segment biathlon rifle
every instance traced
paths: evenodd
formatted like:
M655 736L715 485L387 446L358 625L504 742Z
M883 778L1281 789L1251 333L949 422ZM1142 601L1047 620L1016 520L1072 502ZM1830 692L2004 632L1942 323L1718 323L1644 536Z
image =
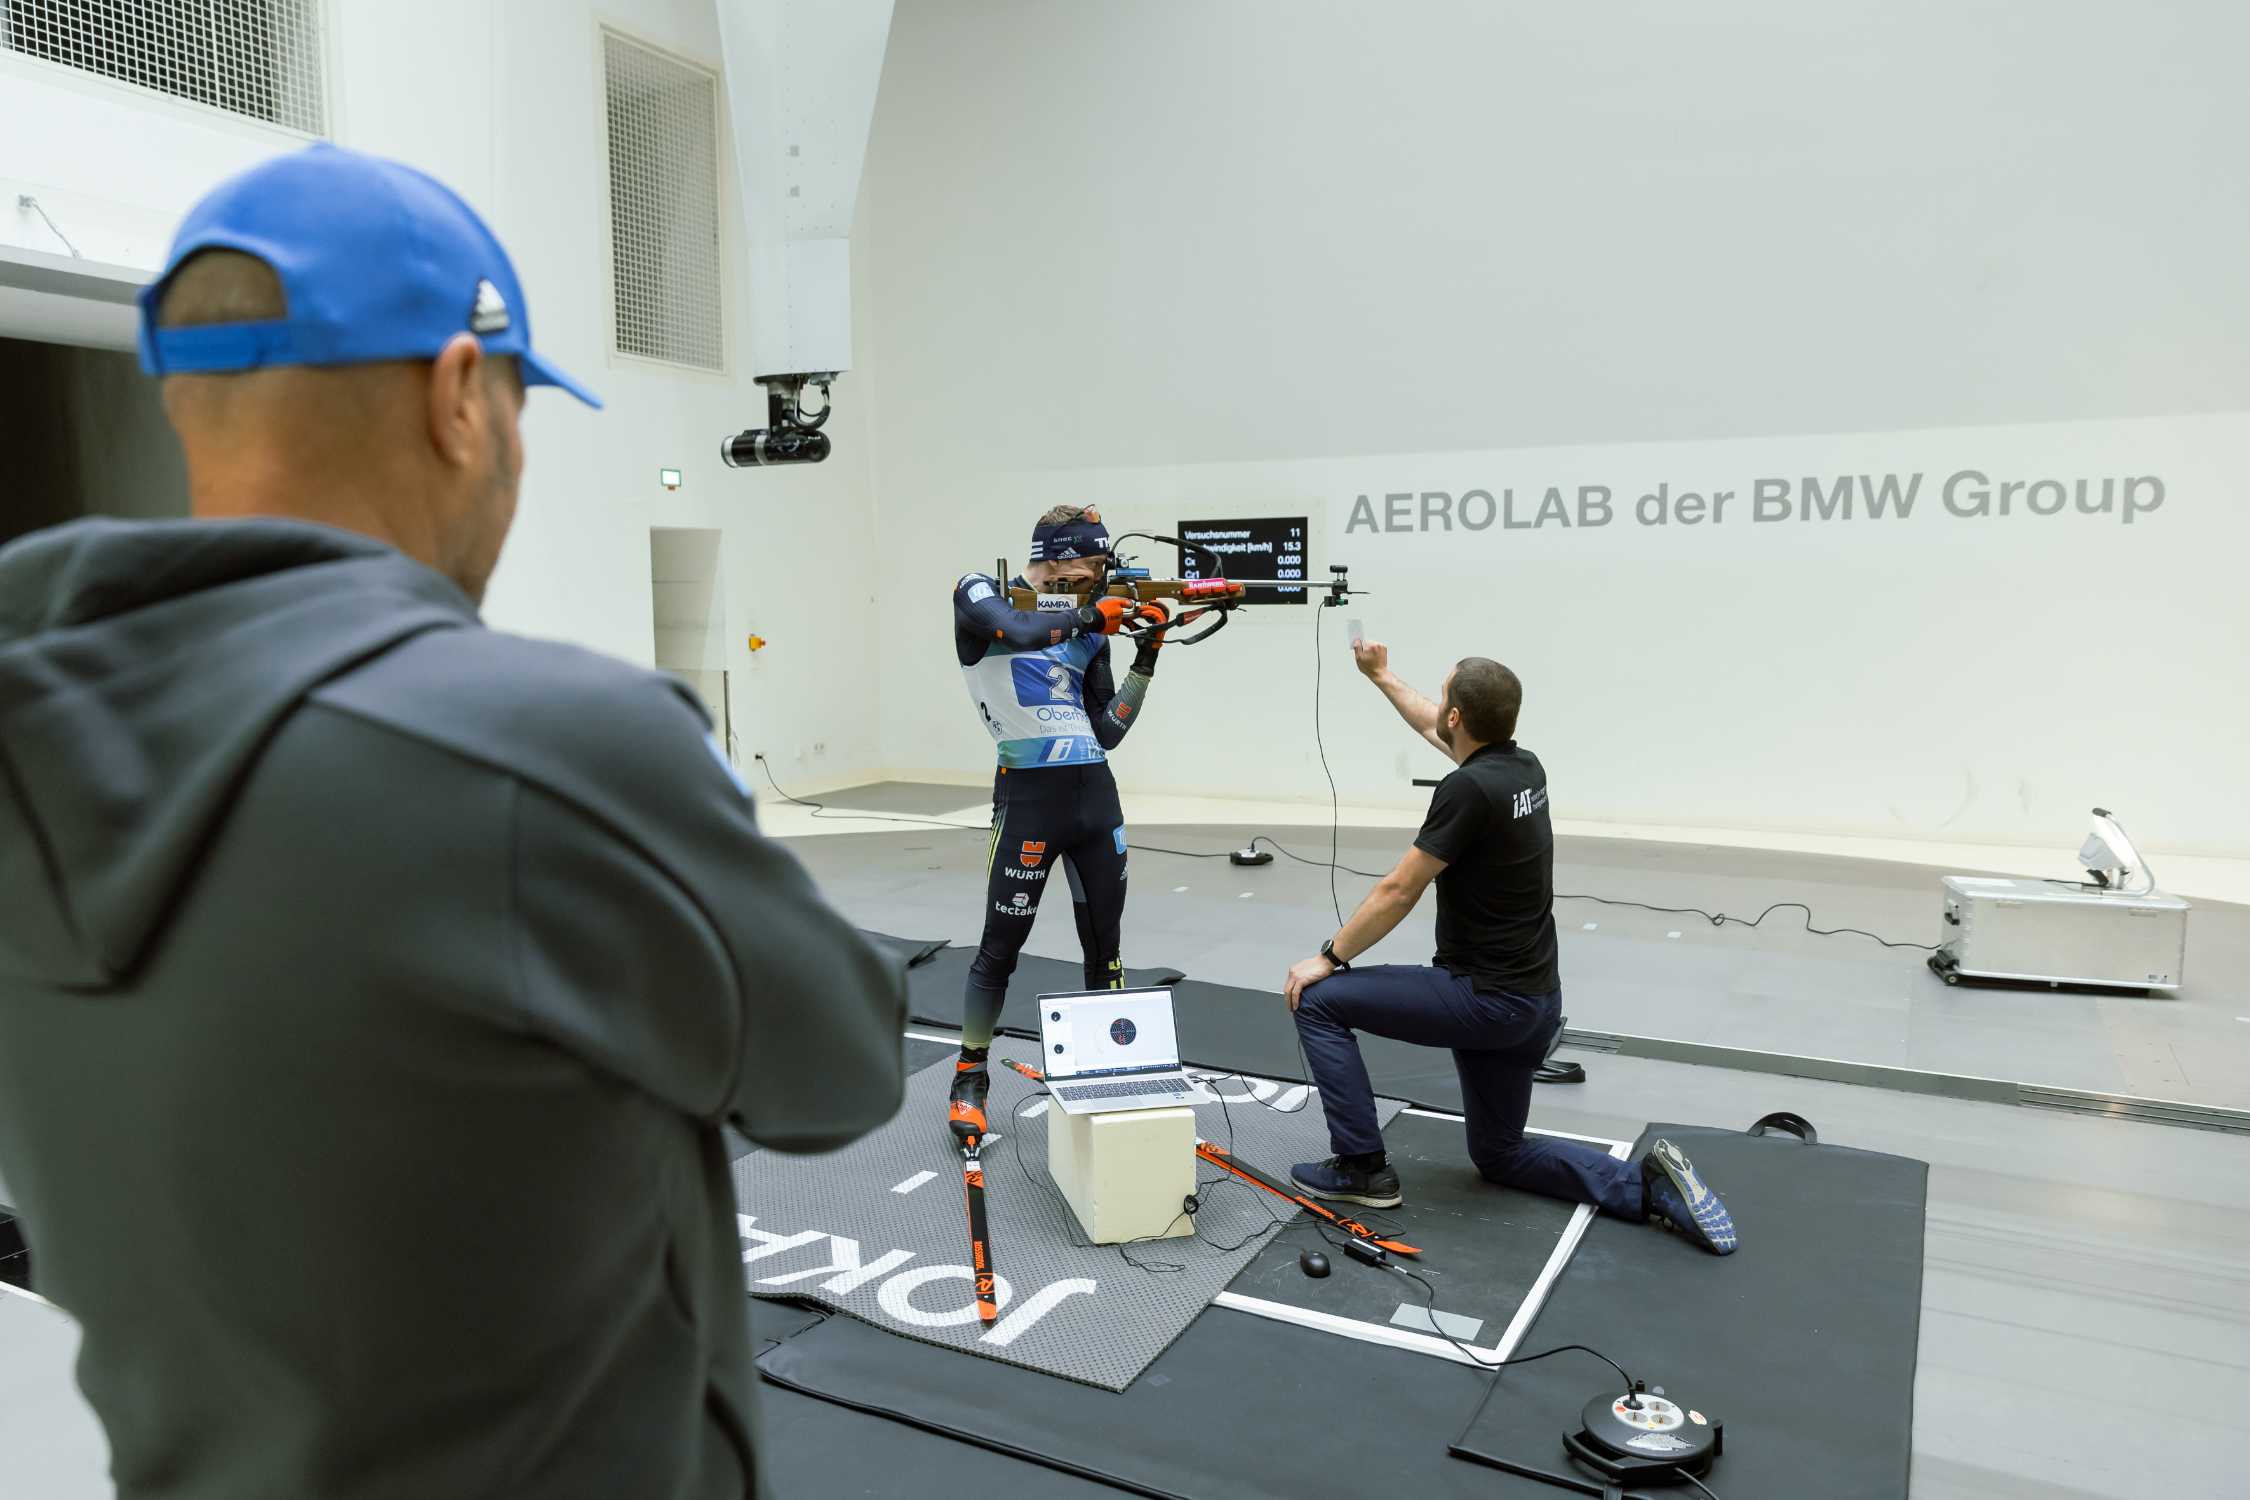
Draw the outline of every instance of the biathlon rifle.
M1136 604L1170 600L1182 606L1182 612L1161 625L1142 616L1128 620L1119 632L1133 639L1163 630L1165 645L1190 645L1209 638L1227 623L1234 610L1248 601L1248 588L1295 588L1324 591L1323 606L1337 606L1361 591L1349 586L1347 565L1331 565L1327 584L1301 579L1233 579L1223 576L1223 560L1214 549L1178 538L1135 532L1114 538L1101 584L1093 589L1064 593L1043 592L1032 587L1010 587L1006 592L1011 607L1031 612L1042 608L1080 608L1100 597L1120 598ZM1159 579L1116 549L1118 544L1137 539L1178 548L1184 573L1189 552L1198 554L1195 578ZM1211 621L1193 634L1175 635L1173 631L1209 616ZM998 564L998 578L1011 577L1004 558Z
M1195 1151L1199 1158L1226 1171L1238 1179L1288 1201L1316 1217L1324 1220L1364 1244L1399 1255L1420 1256L1419 1248L1398 1240L1381 1237L1369 1226L1338 1213L1316 1200L1283 1184L1242 1162L1227 1151L1198 1138ZM1027 1064L1009 1059L998 1059L1007 1067L1036 1082L1045 1083L1043 1072Z

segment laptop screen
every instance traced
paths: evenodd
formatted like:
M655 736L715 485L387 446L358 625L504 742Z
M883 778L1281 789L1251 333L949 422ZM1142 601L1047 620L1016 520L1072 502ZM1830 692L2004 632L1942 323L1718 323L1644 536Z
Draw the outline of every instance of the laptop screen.
M1040 996L1045 1071L1050 1079L1112 1077L1171 1070L1179 1066L1171 992L1165 988Z

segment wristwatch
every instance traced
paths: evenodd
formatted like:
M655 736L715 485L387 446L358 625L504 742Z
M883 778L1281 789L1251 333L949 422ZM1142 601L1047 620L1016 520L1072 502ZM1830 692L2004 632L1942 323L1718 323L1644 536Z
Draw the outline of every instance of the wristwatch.
M1323 942L1319 956L1328 960L1338 972L1349 971L1351 964L1334 951L1333 938Z

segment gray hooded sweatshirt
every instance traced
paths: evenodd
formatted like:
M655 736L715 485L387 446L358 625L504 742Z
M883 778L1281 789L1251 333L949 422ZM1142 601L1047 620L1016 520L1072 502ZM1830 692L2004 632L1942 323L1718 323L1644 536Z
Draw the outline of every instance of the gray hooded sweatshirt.
M289 522L88 522L33 535L0 552L0 1171L28 1236L37 1285L84 1326L78 1381L108 1430L120 1500L370 1500L374 1497L739 1497L756 1491L744 1281L722 1124L782 1151L832 1150L892 1115L902 1088L903 977L821 901L795 860L756 830L750 797L714 753L700 709L670 680L581 650L491 632L453 584L378 542Z

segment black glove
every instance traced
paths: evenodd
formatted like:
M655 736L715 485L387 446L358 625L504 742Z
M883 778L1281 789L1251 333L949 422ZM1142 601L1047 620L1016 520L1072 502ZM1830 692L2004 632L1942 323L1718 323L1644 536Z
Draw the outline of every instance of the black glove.
M1143 628L1138 637L1138 647L1131 671L1152 677L1160 648L1165 644L1165 633L1170 617L1169 611L1161 602L1141 603L1133 613L1133 619Z

